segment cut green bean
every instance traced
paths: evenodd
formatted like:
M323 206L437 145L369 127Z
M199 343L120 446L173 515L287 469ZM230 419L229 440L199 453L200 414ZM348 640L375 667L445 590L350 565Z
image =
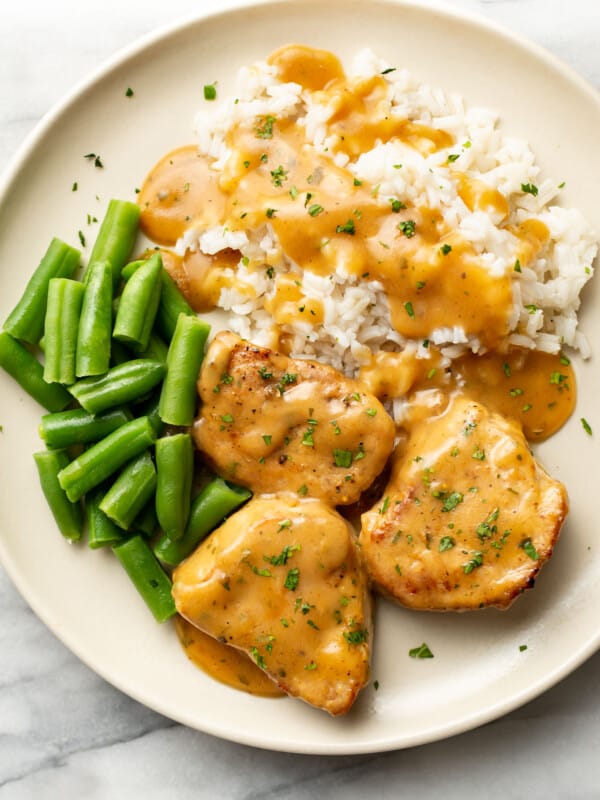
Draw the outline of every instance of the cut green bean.
M111 264L113 279L113 289L118 285L122 268L126 264L136 239L140 212L139 205L130 202L112 199L109 204L89 259L88 273L91 266L97 261L107 261Z
M79 264L80 251L68 245L59 239L54 237L36 270L30 279L22 296L4 324L3 329L16 338L31 344L37 344L42 336L46 311L48 288L49 281L53 278L59 277L68 278L72 277Z
M132 261L124 266L121 272L121 279L124 281L128 281L137 270L146 263L147 259L143 258Z
M84 291L84 286L80 282L64 278L54 278L49 281L47 305L44 328L45 352L44 380L49 383L73 384L76 379L75 364L78 330Z
M78 444L88 444L97 442L119 427L132 420L133 416L127 409L115 408L97 415L91 414L83 409L75 409L42 416L39 432L47 447L51 449L62 449Z
M173 541L179 541L184 533L189 516L193 473L193 446L191 436L185 433L180 433L157 440L155 448L157 475L156 498L156 513L161 530Z
M113 551L129 576L139 593L158 622L165 622L177 612L171 592L172 583L161 567L148 545L141 536L135 535L121 544L113 547Z
M147 347L159 304L161 288L162 259L160 253L155 253L137 270L126 284L121 295L112 336L117 340L131 346L139 352Z
M86 498L85 504L88 532L88 544L90 548L95 549L106 546L112 546L121 542L124 540L123 531L110 520L100 509L99 505L103 498L105 493L105 488L101 486L95 488Z
M144 358L149 358L160 362L166 365L168 351L168 347L159 335L153 332L152 331L147 346L143 351L139 353L139 357Z
M95 415L109 408L140 400L158 384L164 376L166 370L165 365L150 359L134 359L111 368L105 375L99 377L83 378L68 388L71 393L84 409Z
M69 465L69 457L65 451L42 451L33 454L38 473L42 490L61 533L67 540L76 541L80 540L83 532L83 516L81 505L77 502L71 502L59 483L58 476L59 472Z
M40 363L28 349L6 332L1 332L0 337L0 366L17 381L26 392L41 405L49 411L54 412L60 411L67 407L72 399L68 391L59 384L49 384L44 381L43 376L44 369Z
M96 261L90 266L87 276L78 330L76 357L76 377L100 375L108 371L110 362L112 326L112 304L113 294L111 265L106 261Z
M139 532L148 538L154 536L158 527L158 523L156 515L154 498L153 497L136 517L131 526L134 531Z
M202 490L192 503L190 514L184 535L179 541L173 543L165 533L160 537L153 550L159 559L169 566L176 566L193 551L204 538L228 515L251 497L251 492L247 489L229 484L220 478L216 478Z
M175 330L178 317L182 313L193 318L197 315L187 302L177 285L163 265L161 280L162 285L159 305L155 322L155 328L166 342L170 342ZM129 280L136 271L143 265L144 260L131 262L123 269L122 276L124 280Z
M141 453L154 443L156 436L155 431L147 417L140 417L125 424L85 451L59 473L59 483L66 492L69 499L74 502L112 475L128 461Z
M204 349L210 326L198 318L180 314L167 356L167 372L161 392L159 411L162 420L169 425L188 426L192 424L195 414L197 399L196 384L204 354Z
M116 524L124 530L129 530L135 518L143 509L153 496L156 488L157 479L155 467L149 452L145 451L127 463L100 503L100 509Z

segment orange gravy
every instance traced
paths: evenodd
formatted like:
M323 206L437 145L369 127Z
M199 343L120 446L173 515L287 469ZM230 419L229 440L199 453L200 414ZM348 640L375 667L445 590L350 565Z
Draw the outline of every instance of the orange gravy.
M220 682L237 689L255 695L273 697L280 697L285 695L246 654L217 640L201 631L182 617L178 615L175 619L176 632L187 656L195 665Z

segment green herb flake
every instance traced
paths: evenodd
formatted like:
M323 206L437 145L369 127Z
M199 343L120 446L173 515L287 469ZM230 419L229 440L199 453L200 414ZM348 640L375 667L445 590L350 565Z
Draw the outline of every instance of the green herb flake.
M270 445L272 440L272 436L270 435L263 435L262 437L266 445L268 446Z
M72 185L72 192L74 192L78 190L78 183L76 182L75 181Z
M477 446L474 450L472 454L472 458L476 460L482 461L485 460L486 456L485 455L485 451Z
M354 186L362 186L362 184L363 182L357 178L354 178L353 183Z
M462 493L456 491L449 494L445 499L442 508L442 512L448 512L456 508L459 504L463 502L464 497Z
M515 272L519 273L523 272L522 271L521 265L519 260L518 258L515 262L513 269Z
M229 413L220 416L221 420L221 421L228 424L233 424L234 420L233 416Z
M492 535L496 533L497 529L496 523L499 515L499 509L497 506L487 517L484 521L477 526L476 532L481 541L491 538Z
M390 199L391 207L393 213L397 213L401 210L406 208L406 204L395 198Z
M86 246L86 242L85 237L82 231L80 229L78 232L78 236L82 247L85 247Z
M334 462L335 466L339 467L348 468L352 465L352 451L348 450L340 449L333 449Z
M582 417L580 421L584 430L587 434L591 436L593 432L591 427L589 423L586 419Z
M251 647L250 652L251 656L259 668L266 669L266 663L262 655L261 655L256 647Z
M272 170L270 172L273 185L278 188L281 187L284 181L287 180L288 170L285 170L283 166L279 165L276 170Z
M529 558L535 561L539 560L539 555L535 547L532 542L531 538L527 538L520 542L519 546L526 553Z
M521 191L524 193L530 194L535 197L538 195L538 188L536 185L529 183L521 183Z
M255 137L262 139L272 139L273 135L273 128L276 118L272 116L259 116L256 121L255 132Z
M365 629L358 629L360 630L346 631L343 634L344 638L349 644L353 645L357 645L368 641L368 631Z
M408 301L404 303L404 307L406 311L406 312L411 319L415 319L415 314L412 303Z
M455 546L455 540L450 536L445 536L440 539L438 548L439 552L443 552L447 551L451 549Z
M315 661L313 659L309 664L305 665L304 669L310 671L316 670L317 669L317 665Z
M408 653L411 658L424 659L434 658L434 655L429 647L426 643L422 643L419 647L411 648Z
M519 652L523 652L527 650L528 648L528 646L524 644L520 644L522 645L519 645Z
M314 447L313 429L309 428L304 434L301 441L302 445L303 445L315 448Z
M274 217L277 211L277 209L271 208L267 208L265 212L266 216L270 219Z
M212 101L216 99L217 96L216 83L204 85L203 90L204 99L208 101Z
M452 250L452 246L446 243L441 246L440 250L442 254L444 256L449 254Z
M294 545L285 545L282 551L279 555L267 556L263 556L263 559L274 566L284 566L294 553L301 550L301 544L296 544Z
M125 96L129 98L133 97L134 96L134 92L132 88L130 87L128 87L125 92Z
M306 496L308 492L308 488L306 484L302 484L297 490L297 494L300 496Z
M407 238L411 238L415 235L416 231L416 223L412 220L404 220L398 224L398 228Z
M460 154L449 154L447 158L447 162L449 163L453 163L457 161L460 156Z
M337 225L336 228L336 233L346 233L351 235L355 235L356 230L354 221L350 218L345 224Z
M311 217L315 217L322 213L324 210L323 206L322 206L318 204L312 204L308 209L308 213Z
M368 416L373 417L377 414L377 410L373 408L370 408L365 410L365 412Z
M378 510L379 514L384 515L387 510L389 506L389 496L386 496L381 506Z
M288 571L284 584L285 588L291 591L295 591L298 587L300 574L299 568L293 568Z
M483 553L480 551L475 551L472 558L467 562L463 566L463 570L464 574L469 574L475 569L479 567L483 564Z

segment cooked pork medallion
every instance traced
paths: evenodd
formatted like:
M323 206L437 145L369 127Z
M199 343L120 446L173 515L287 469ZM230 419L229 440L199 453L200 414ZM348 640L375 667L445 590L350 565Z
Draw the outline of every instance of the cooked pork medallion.
M199 382L202 410L193 430L197 445L220 474L259 493L293 491L303 496L318 497L332 505L353 504L382 470L393 447L394 424L382 405L375 397L361 390L355 381L345 378L333 368L313 361L294 359L251 344L230 333L222 332L214 340L207 353Z
M254 498L212 534L174 573L173 593L179 613L206 633L245 652L286 692L335 715L347 712L368 679L371 630L371 611L367 580L350 526L337 512L316 499L302 499L291 493Z
M467 610L492 605L505 609L522 591L532 586L535 577L552 552L567 512L567 496L563 485L549 477L535 460L518 425L464 397L457 397L441 416L416 424L395 454L390 481L381 500L363 516L360 542L371 580L385 594L411 608L423 610Z

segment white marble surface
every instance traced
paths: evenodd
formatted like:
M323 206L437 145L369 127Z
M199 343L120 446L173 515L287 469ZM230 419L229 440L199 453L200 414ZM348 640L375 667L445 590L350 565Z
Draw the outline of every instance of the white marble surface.
M600 653L542 697L496 722L453 739L410 750L362 757L310 757L261 751L223 741L189 730L143 707L108 685L74 657L35 617L0 568L0 800L25 800L31 798L179 798L360 798L369 793L378 798L570 798L599 798L600 790ZM0 13L0 171L4 169L27 133L66 90L118 49L163 24L207 6L218 7L218 0L145 0L141 2L111 0L90 4L74 0L1 0ZM490 18L550 49L600 89L600 7L597 0L452 0L449 4Z

